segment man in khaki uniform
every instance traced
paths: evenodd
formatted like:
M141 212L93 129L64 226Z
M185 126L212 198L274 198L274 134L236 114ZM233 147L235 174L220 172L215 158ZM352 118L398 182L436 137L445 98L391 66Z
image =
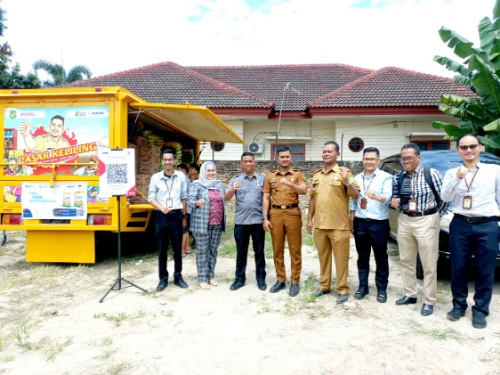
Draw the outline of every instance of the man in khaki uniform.
M269 292L275 293L285 288L286 272L284 258L285 235L287 239L291 260L291 284L289 293L292 297L298 295L300 289L299 284L302 265L301 249L302 245L302 219L299 204L299 195L305 195L307 191L307 184L302 173L291 169L292 158L290 149L285 146L279 146L276 151L279 168L267 175L264 184L262 209L263 215L263 226L265 230L271 232L274 262L278 280Z
M349 287L347 282L348 272L350 228L349 198L358 199L360 189L349 169L338 166L337 161L340 154L339 145L333 141L327 141L324 146L322 155L324 164L323 168L315 172L312 183L307 228L310 235L314 230L314 239L318 252L320 264L320 279L319 288L316 292L317 297L330 293L332 274L332 251L334 256L337 279L337 304L347 302L349 295Z
M31 133L31 121L19 123L19 132L23 137L28 151L42 151L69 147L69 142L63 138L65 121L64 117L60 115L56 115L51 118L49 129L49 134L39 136L34 138Z

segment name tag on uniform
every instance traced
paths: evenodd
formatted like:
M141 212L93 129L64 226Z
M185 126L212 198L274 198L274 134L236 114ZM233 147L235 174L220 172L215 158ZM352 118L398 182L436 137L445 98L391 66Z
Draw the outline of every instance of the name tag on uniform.
M334 176L336 177L333 177L330 184L334 186L340 186L341 184L341 182L338 176Z
M472 196L468 195L467 195L463 197L462 208L465 209L471 209L472 207Z
M367 207L367 199L363 197L362 199L361 197L360 204L360 208L362 209L366 209Z
M417 212L418 207L417 206L417 201L414 199L410 199L408 202L408 212Z

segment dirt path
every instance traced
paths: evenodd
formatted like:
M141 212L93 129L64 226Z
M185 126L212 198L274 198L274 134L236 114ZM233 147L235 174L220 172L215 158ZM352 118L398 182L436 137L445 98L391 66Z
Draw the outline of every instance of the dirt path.
M317 284L318 260L313 248L305 247L300 296L291 299L285 291L275 294L260 291L255 284L253 260L249 260L247 286L237 291L230 291L235 261L231 258L220 258L215 271L221 285L206 292L197 287L194 254L185 258L184 275L191 288L183 290L171 285L163 292L145 294L124 284L121 290L111 292L102 304L98 302L117 277L116 262L110 261L91 266L64 266L24 263L23 238L9 238L8 246L0 251L0 374L278 374L471 374L497 374L500 367L500 282L497 281L487 329L475 330L471 325L469 309L465 318L453 323L445 319L446 312L452 307L448 281L439 281L438 300L434 315L425 318L420 315L421 304L399 307L393 302L403 294L395 255L391 256L391 271L388 303L377 303L373 286L373 272L370 279L371 293L362 301L351 299L344 306L335 305L335 294L316 299L313 294ZM123 277L153 292L156 285L156 256L128 259L123 263ZM356 252L352 247L350 270L351 297L356 289ZM275 282L272 260L268 259L268 286ZM395 254L395 245L391 244L390 254Z

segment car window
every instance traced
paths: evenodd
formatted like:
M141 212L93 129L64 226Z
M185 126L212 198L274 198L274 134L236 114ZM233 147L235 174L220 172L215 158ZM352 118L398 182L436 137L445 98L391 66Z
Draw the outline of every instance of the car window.
M392 173L394 161L392 160L387 160L389 161L384 161L381 166L380 169L390 174L394 174Z

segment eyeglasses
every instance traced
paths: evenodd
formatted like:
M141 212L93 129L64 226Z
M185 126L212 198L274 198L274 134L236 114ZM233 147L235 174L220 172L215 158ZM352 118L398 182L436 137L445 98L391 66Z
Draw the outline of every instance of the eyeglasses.
M477 149L479 146L479 144L475 144L471 145L463 145L457 146L460 150L464 151L468 151L466 150L469 149L473 151Z
M368 162L375 162L379 159L375 158L363 158L363 161Z
M403 162L410 161L414 160L417 156L409 156L407 157L402 157L401 160Z

